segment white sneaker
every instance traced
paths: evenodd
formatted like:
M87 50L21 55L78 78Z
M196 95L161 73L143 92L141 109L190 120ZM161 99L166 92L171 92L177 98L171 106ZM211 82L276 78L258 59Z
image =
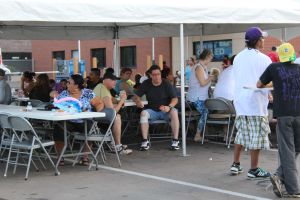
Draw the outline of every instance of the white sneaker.
M179 150L180 149L179 144L179 140L175 139L173 139L172 142L171 146L171 150Z
M235 163L234 163L231 165L230 172L232 175L237 175L241 173L243 173L243 168L239 165L238 165Z
M128 145L124 145L120 144L121 145L117 145L116 148L119 154L122 155L128 155L132 153L133 152L132 149L128 149L127 146Z
M143 140L140 147L140 151L145 151L149 149L150 148L150 144L148 140Z

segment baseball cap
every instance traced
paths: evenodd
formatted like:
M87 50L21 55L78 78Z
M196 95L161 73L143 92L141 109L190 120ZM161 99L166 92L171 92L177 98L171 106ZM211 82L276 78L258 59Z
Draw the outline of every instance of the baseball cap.
M0 68L0 76L5 76L5 70L4 70Z
M117 80L117 77L111 73L105 73L103 77L103 81L105 79Z
M278 50L277 50L280 62L284 62L295 61L296 57L295 51L293 46L289 43L285 43L281 44L278 48Z
M248 41L254 41L258 40L262 37L267 37L268 35L268 33L267 32L263 32L259 27L250 27L252 28L248 28L245 34L245 40Z

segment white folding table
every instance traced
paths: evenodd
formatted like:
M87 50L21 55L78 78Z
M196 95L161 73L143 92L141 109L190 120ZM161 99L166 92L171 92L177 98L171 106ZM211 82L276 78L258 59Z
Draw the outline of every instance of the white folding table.
M63 112L49 111L38 110L35 108L31 111L30 112L24 111L26 107L7 105L0 105L0 112L8 113L8 114L22 117L32 119L51 121L63 121L64 123L64 147L57 161L56 166L56 175L59 175L60 173L58 170L58 166L64 154L67 147L67 131L66 122L70 120L75 120L80 119L84 120L85 132L86 134L87 132L87 119L98 118L105 117L105 113L103 112L84 112L72 114Z

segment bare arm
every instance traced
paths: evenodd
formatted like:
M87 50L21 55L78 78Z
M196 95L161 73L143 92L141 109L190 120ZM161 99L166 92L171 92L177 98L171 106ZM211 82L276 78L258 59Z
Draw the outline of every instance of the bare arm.
M60 95L59 94L57 91L53 90L54 91L51 91L49 95L50 95L51 98L55 98Z
M132 99L135 103L136 103L137 107L142 108L145 106L143 104L140 97L136 95L134 95Z
M170 105L165 105L161 107L160 108L161 111L166 112L170 112L171 108L176 106L178 102L178 98L176 97L177 98L172 98L170 103L168 104Z
M90 102L93 107L95 107L96 111L98 112L102 110L103 110L104 106L104 104L102 100L101 101L100 97L97 97L93 98Z
M203 68L199 66L199 67L196 68L196 76L200 83L200 87L201 85L202 87L205 86L210 83L213 78L214 77L210 76L206 79L205 77L205 73Z
M126 99L122 99L122 97L118 103L114 105L111 98L107 96L108 97L105 97L102 99L104 103L105 108L114 108L116 111L117 112L121 109L123 104L124 104L125 100Z
M178 98L176 97L177 98L172 98L170 103L169 106L174 107L176 106L178 102Z

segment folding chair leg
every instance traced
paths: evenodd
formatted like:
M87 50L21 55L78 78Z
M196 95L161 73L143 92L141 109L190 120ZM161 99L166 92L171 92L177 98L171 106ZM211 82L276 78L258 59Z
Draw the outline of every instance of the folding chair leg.
M36 151L33 152L36 154L36 155L44 170L46 170L47 169L40 157Z
M11 143L8 155L6 166L5 170L4 177L8 177L7 176L8 167L10 160L12 149L12 142ZM12 137L12 141L15 141L14 140L14 134Z
M202 138L202 144L203 146L204 142L206 127L207 115L208 114L206 114L205 118L204 129L203 127ZM200 134L201 134L201 133L200 132Z
M18 149L17 155L15 160L14 171L13 169L13 173L14 175L16 171L19 158L19 151Z
M82 153L85 143L83 143L80 148L79 153L77 154L75 159L72 165L74 167L77 162L78 162L79 154Z
M231 132L228 143L227 146L228 144L227 148L228 146L228 150L230 148L231 140L234 132L235 126L236 121L235 123L234 121Z
M98 170L98 163L97 158L99 153L100 153L103 161L105 163L104 159L102 155L102 152L101 152L103 148L104 141L101 141L100 145L98 145L98 148L95 154L94 153L94 157L97 159L95 159L96 163L96 170ZM93 159L89 166L89 170L90 170L93 164L93 160L94 161Z
M115 152L119 165L119 167L121 167L121 163L118 152L116 146L117 145L114 145L114 148ZM112 141L114 144L116 143L115 142L113 137L111 134Z
M228 125L227 129L226 138L225 146L227 146L228 142L228 140L230 129L230 125L231 121L229 117Z
M125 128L124 129L121 134L121 137L123 137L123 136L127 130L130 124L129 120L126 124Z
M28 178L29 171L31 163L33 151L33 146L30 150L29 158L28 161L26 173L25 178L26 181ZM32 145L32 147L34 143L34 139Z
M47 151L43 145L42 148L45 153L51 164L55 170L55 175L59 175L60 173L56 167L55 163L53 161Z
M39 171L39 169L37 165L33 159L31 161L34 167L37 172ZM25 163L25 162L24 161L24 163Z
M103 163L106 164L106 160L107 160L103 146L100 151L100 153Z
M86 140L85 145L87 145L87 147L92 155L93 159L96 163L96 171L98 168L98 163L97 156L95 156L87 141ZM88 170L90 170L91 165L90 163Z

